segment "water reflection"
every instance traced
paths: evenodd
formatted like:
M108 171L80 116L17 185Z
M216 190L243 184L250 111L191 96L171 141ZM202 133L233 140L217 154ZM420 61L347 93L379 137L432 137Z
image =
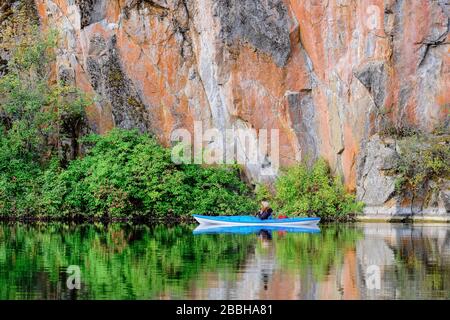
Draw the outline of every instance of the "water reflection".
M369 224L325 225L313 232L293 232L289 230L241 229L226 233L212 230L194 231L195 226L178 226L174 227L119 224L103 225L31 224L0 224L0 299L258 299L407 299L450 298L450 225ZM80 265L82 290L72 291L66 288L67 270L68 265ZM378 281L370 281L374 275L379 275Z
M290 227L268 226L228 226L206 225L200 225L192 232L197 235L204 234L259 234L263 233L272 235L272 232L283 233L319 233L320 229L317 225L297 227Z

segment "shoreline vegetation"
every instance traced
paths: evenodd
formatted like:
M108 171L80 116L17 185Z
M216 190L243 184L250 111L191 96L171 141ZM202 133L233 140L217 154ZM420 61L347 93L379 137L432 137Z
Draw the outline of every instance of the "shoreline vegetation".
M172 162L170 149L162 147L151 135L131 130L114 129L105 135L87 134L85 108L92 103L91 99L70 84L55 81L51 73L57 39L55 31L42 35L37 27L33 27L12 49L7 74L0 78L0 220L45 221L109 221L190 220L193 213L231 215L254 214L258 209L258 203L263 198L271 201L276 212L290 216L319 216L325 221L348 221L353 219L353 214L362 211L363 204L356 202L354 195L347 193L339 177L333 177L325 160L319 159L311 166L301 163L285 170L276 181L273 190L266 186L256 186L255 190L241 179L243 169L236 165L205 166L186 164L177 165Z
M98 223L103 224L120 223L150 225L155 225L162 224L166 225L179 224L198 224L192 215L174 216L175 215L153 216L149 214L139 217L134 216L126 217L107 217L81 216L54 217L46 215L42 216L26 215L27 216L0 215L0 223L65 223L71 224ZM341 217L321 218L321 224L368 222L372 222L372 220L366 218L362 219L360 215L356 214L349 214ZM373 222L410 222L413 221L406 217L402 220L395 220L390 221L373 219Z

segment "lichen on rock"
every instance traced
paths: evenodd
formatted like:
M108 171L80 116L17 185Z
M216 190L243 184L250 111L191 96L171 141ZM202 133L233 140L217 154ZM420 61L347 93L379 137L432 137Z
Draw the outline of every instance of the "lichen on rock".
M91 85L98 95L99 103L104 106L106 105L111 107L114 123L117 127L125 129L131 129L136 128L142 132L148 131L148 121L145 121L146 110L138 94L124 73L118 57L115 38L113 37L107 41L100 36L91 38L89 51L92 53L87 59L87 72L90 78Z
M11 55L10 52L21 36L30 32L31 28L35 27L38 23L38 17L33 0L24 0L20 1L14 0L3 0L0 4L0 76L6 74L8 61Z
M80 13L81 19L81 28L84 28L96 22L103 20L105 17L105 10L108 0L75 0L75 4L79 6Z
M214 0L214 13L220 19L221 25L221 36L224 42L229 45L236 45L240 43L248 43L260 50L272 56L278 66L284 66L289 58L291 45L289 36L290 32L290 23L287 9L282 0L267 0L263 1L245 0Z

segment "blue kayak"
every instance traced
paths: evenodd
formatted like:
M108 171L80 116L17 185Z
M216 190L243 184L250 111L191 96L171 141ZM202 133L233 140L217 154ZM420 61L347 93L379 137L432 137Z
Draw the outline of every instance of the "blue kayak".
M234 226L267 226L292 227L310 225L317 225L321 218L314 217L275 219L262 220L256 217L250 216L213 216L193 215L196 220L202 225L211 225Z
M257 234L264 231L269 232L277 232L300 233L320 233L320 228L315 225L307 225L295 227L264 226L228 226L218 225L208 224L210 225L200 224L193 232L194 235L209 234Z

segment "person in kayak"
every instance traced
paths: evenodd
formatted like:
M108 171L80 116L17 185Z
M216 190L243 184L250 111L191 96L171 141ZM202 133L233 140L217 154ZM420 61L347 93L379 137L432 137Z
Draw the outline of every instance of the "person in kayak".
M262 201L261 204L261 208L259 212L256 215L259 219L264 220L270 219L272 216L273 211L271 207L270 209L269 202L267 201Z

